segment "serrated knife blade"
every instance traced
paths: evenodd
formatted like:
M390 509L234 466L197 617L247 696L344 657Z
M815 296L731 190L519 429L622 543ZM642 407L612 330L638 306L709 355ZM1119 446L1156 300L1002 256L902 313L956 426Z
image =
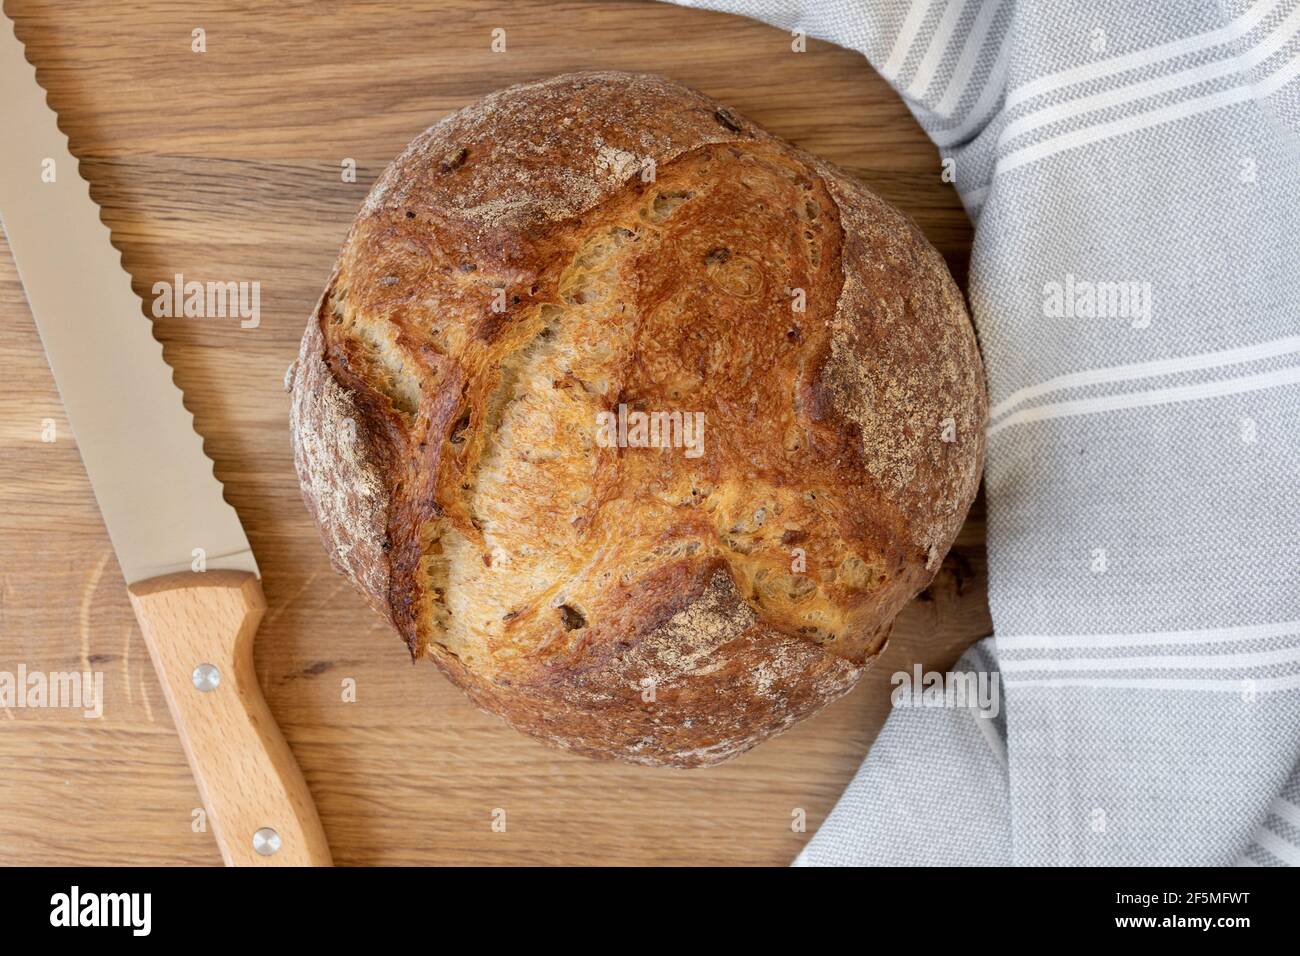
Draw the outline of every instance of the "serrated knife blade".
M235 511L227 503L147 319L54 115L7 17L0 15L0 216L74 434L128 585L129 595L224 861L233 865L331 865L328 845L306 782L261 693L253 666L252 641L266 606L254 557Z
M258 570L237 514L226 501L151 328L77 165L11 26L6 21L0 33L0 215L67 414L127 583L188 569L200 555L209 569Z

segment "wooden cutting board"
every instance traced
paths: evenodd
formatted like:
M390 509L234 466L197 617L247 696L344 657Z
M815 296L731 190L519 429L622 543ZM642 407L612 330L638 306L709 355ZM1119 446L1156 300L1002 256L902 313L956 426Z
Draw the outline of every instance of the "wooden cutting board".
M6 0L140 295L152 302L155 281L259 281L262 322L244 330L234 320L160 319L153 323L220 477L258 556L270 609L257 638L257 666L267 697L303 767L339 864L514 863L692 864L787 863L815 830L851 778L888 710L889 674L917 662L945 667L972 640L988 633L980 504L934 586L903 614L886 655L854 693L777 739L718 769L673 772L594 762L545 748L472 707L428 662L412 666L402 645L330 568L299 498L290 455L283 377L339 245L372 181L410 138L448 112L502 86L571 70L601 68L663 72L737 108L773 131L845 167L913 217L963 280L971 231L952 190L940 181L939 158L898 99L858 55L813 40L796 53L789 33L738 18L653 3L457 2L142 3L119 0ZM198 797L151 667L6 245L0 260L0 672L94 670L104 674L104 713L96 720L67 709L8 708L0 718L0 863L218 864L217 848L197 820ZM496 28L505 30L505 53L490 48ZM191 50L196 29L203 29L206 53ZM340 175L346 160L356 161L355 183ZM505 810L505 832L492 828L497 810Z

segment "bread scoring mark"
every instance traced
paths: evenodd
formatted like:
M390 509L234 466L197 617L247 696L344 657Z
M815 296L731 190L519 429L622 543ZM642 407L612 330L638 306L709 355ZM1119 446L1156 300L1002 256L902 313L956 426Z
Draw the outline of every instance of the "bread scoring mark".
M378 608L388 614L378 597L388 594L388 564L384 552L388 494L366 447L360 412L351 394L340 386L325 364L320 319L330 295L328 288L317 308L317 318L310 323L294 367L290 420L295 452L295 462L305 501L320 529L334 566L351 578Z
M857 426L861 439L863 461L899 515L908 518L910 542L925 570L932 572L958 530L978 488L983 456L986 405L979 353L962 298L940 258L912 222L857 183L826 178L843 216L842 229L848 257L873 257L875 269L848 270L830 335L830 351L818 383L835 410ZM944 440L944 421L953 418L952 441ZM951 403L951 396L970 395L971 401Z
M645 505L636 500L645 489L663 499L655 475L623 476L627 458L615 459L602 494L592 490L591 476L581 470L591 458L590 418L607 403L623 399L610 391L628 356L648 351L648 343L630 336L645 329L632 280L640 260L654 262L663 255L660 243L673 240L638 222L668 223L678 210L688 211L694 192L661 187L606 204L606 215L574 238L568 266L557 269L559 302L540 305L542 324L531 345L493 363L496 383L487 402L482 433L487 442L462 484L473 531L482 536L479 561L465 564L463 580L454 569L447 590L466 595L466 607L483 606L491 592L526 596L507 612L462 624L453 610L453 632L433 639L471 660L572 653L578 644L537 625L536 610L547 606L565 578L564 563L583 553L585 574L596 557L583 540L603 511L616 514L631 507L650 528L657 503ZM805 640L832 641L855 628L856 616L847 619L827 605L850 598L853 584L834 583L834 568L847 554L845 545L819 533L819 550L828 562L826 592L809 578L783 572L790 559L785 548L753 538L739 539L728 507L718 511L719 502L745 499L744 483L727 483L721 495L680 494L682 502L704 506L713 517L701 523L736 552L762 551L741 573L758 581L750 595L769 614L778 614L782 602L803 605L785 620L790 632ZM699 539L654 548L629 564L600 572L629 586L656 563L700 546ZM578 490L567 512L527 507L521 515L517 489L544 486ZM714 160L707 150L667 167L668 180L696 174L697 165ZM706 269L752 259L717 245L700 258ZM772 508L795 519L803 506L799 493L772 492L786 503ZM702 381L674 378L666 397L680 400ZM563 553L553 569L540 568L558 547ZM584 584L569 570L565 590ZM764 179L753 168L750 189ZM774 331L786 343L783 320ZM769 170L767 174L786 180L786 173ZM566 467L565 462L579 462L578 472ZM851 642L842 653L855 653Z
M415 363L411 355L397 343L397 329L385 323L364 320L353 314L346 325L350 341L356 348L351 352L354 361L363 362L368 366L362 374L387 396L395 410L407 416L415 416L419 409L423 389L420 374L413 369Z

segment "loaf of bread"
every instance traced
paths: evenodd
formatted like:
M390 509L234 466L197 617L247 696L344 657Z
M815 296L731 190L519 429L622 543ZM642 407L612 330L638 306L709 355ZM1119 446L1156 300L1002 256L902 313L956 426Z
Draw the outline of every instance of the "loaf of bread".
M578 753L654 765L709 766L741 753L847 692L882 648L896 613L933 578L978 489L986 408L981 362L961 294L938 254L910 221L844 172L782 141L714 100L656 75L577 73L504 90L449 116L416 138L376 183L346 240L291 371L293 449L305 500L336 567L355 583L417 658L429 657L478 704L523 732Z

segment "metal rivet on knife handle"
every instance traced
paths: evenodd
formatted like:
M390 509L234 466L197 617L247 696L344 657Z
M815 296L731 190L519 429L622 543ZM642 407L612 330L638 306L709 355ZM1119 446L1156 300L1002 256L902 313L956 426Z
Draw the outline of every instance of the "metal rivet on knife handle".
M192 673L192 683L199 692L210 692L216 689L220 684L221 676L219 669L210 663L202 663L195 667Z
M281 848L281 839L277 831L269 827L262 827L253 834L253 848L260 856L272 856Z

